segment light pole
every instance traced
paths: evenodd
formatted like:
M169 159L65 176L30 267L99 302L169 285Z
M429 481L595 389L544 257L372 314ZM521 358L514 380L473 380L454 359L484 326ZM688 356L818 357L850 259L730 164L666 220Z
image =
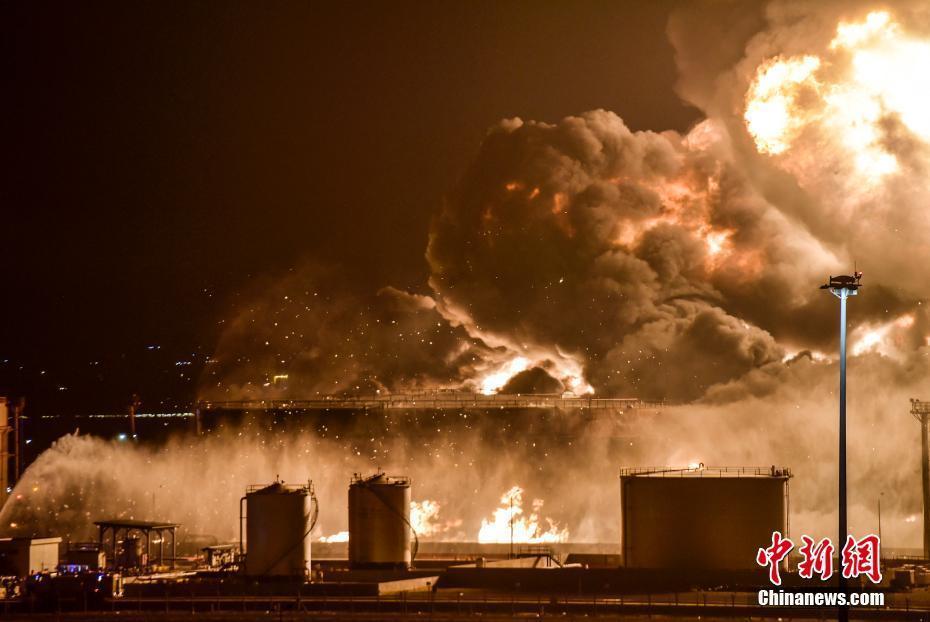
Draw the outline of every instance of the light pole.
M862 273L857 271L853 276L830 276L828 283L820 287L826 289L840 300L840 377L839 400L839 458L838 523L839 541L836 549L841 552L847 540L847 484L846 461L846 335L847 331L846 320L846 303L848 297L857 295L860 284ZM848 606L840 606L838 618L840 622L846 622L848 618ZM840 591L846 592L846 580L840 572L838 579Z
M883 490L879 495L878 502L878 531L879 541L883 540L882 539L881 516L881 498L884 494Z
M924 559L930 558L930 446L928 446L928 420L930 420L930 402L911 399L911 414L921 423L921 467L923 511L923 555Z

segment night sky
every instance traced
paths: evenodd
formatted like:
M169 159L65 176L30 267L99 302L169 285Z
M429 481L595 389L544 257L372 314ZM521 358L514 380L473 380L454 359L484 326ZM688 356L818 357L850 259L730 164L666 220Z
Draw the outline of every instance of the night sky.
M4 3L2 8L4 161L0 171L4 220L0 352L0 395L26 396L33 409L83 411L123 408L134 391L142 396L144 410L166 410L193 400L200 361L212 353L220 321L236 313L242 292L305 261L341 269L361 290L388 285L423 292L428 270L423 258L430 219L474 157L488 127L506 116L554 122L566 115L599 107L619 112L631 129L688 129L700 115L676 96L674 58L664 30L672 2L501 2L418 3L230 2Z

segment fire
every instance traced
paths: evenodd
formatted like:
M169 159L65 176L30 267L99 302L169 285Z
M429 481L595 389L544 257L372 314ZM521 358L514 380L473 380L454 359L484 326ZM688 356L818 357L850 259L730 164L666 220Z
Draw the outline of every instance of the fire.
M488 395L495 394L509 382L514 376L535 366L546 368L557 379L561 381L568 391L577 395L584 395L593 393L593 388L584 377L582 365L575 358L557 350L553 352L531 352L529 356L515 355L505 362L493 367L477 379L476 383L481 394Z
M705 241L710 255L717 255L722 251L726 242L729 237L729 232L710 232L705 237Z
M433 537L443 534L447 534L453 529L461 526L462 520L458 519L440 522L439 515L441 506L438 501L426 499L422 501L410 501L410 525L419 537ZM319 537L318 541L325 543L337 543L348 542L349 536L349 531L341 531L331 535Z
M891 356L902 344L902 336L900 332L914 326L915 316L911 314L905 314L891 321L877 324L866 324L853 335L851 350L852 356L857 356L867 352L874 351L886 356Z
M432 535L435 529L435 522L439 512L440 507L438 502L426 499L422 502L412 501L410 511L410 521L412 528L416 531L418 535Z
M427 499L421 502L411 501L410 522L412 527L419 537L433 538L444 535L448 537L450 530L461 526L463 520L457 519L440 522L439 516L441 505L436 501Z
M885 147L888 122L895 122L923 141L930 141L930 117L925 113L930 106L930 83L926 80L923 69L930 61L930 42L910 37L887 11L874 11L860 21L838 24L835 36L823 54L768 59L759 67L747 92L744 120L759 153L775 156L785 154L806 130L816 131L819 149L850 158L850 166L871 185L900 169L898 159ZM804 173L804 158L797 158L783 164L797 173Z
M809 81L822 62L818 58L811 55L789 59L776 58L771 60L758 68L755 81L750 89L746 111L744 116L749 131L755 139L759 152L775 155L784 152L803 126L803 121L793 114L793 109L802 89Z
M323 536L319 538L319 541L325 543L337 543L348 542L349 538L349 531L341 531L336 533L329 536Z
M494 394L504 386L515 375L529 368L531 363L526 357L520 356L516 356L499 368L483 377L480 381L480 393L487 395Z
M866 19L860 23L841 23L837 28L837 32L836 36L830 45L831 49L838 47L854 47L883 30L888 26L890 19L890 15L884 11L876 11L867 15Z
M501 497L502 507L495 510L491 520L483 518L477 539L481 543L546 543L567 541L569 534L567 529L561 528L551 519L545 518L546 530L540 525L539 512L544 502L538 498L533 501L533 511L524 517L523 502L523 489L515 485Z
M662 213L640 220L625 220L617 223L617 233L613 240L619 247L632 247L649 231L662 224L669 224L684 228L703 241L707 254L705 266L710 272L735 260L746 260L747 252L737 253L731 239L736 230L715 227L710 224L712 206L719 191L721 170L719 169L708 177L699 177L684 175L673 180L651 185L650 189L658 196L662 206ZM698 126L682 140L686 148L696 151L707 149L719 132L711 123L705 123ZM613 178L611 182L621 185L629 181L623 178Z

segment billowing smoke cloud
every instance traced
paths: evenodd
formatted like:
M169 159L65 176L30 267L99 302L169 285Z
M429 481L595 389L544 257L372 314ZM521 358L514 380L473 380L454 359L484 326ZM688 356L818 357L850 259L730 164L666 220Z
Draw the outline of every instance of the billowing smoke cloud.
M770 2L762 12L745 2L717 6L738 18L727 21L727 32L717 31L721 45L709 46L694 21L715 20L715 12L688 6L672 18L668 28L682 71L680 92L726 130L734 156L759 193L843 262L856 259L871 281L893 291L881 293L891 306L926 297L926 281L921 261L930 251L927 241L930 221L926 175L930 129L922 112L930 103L930 86L919 68L930 55L930 20L924 2L897 2L891 8L872 2ZM730 29L729 23L752 25ZM694 64L711 53L705 64Z
M225 330L203 378L201 396L214 399L303 396L308 398L326 394L371 394L455 386L475 374L485 362L504 355L469 337L463 328L452 325L438 311L434 299L386 287L368 296L351 292L342 284L344 277L336 271L308 265L262 288Z
M922 122L930 91L923 76L909 74L902 57L930 55L925 13L903 6L897 14L867 11L868 5L772 3L762 6L739 3L685 8L670 19L669 32L682 72L680 93L707 113L707 119L685 134L630 131L616 114L601 110L566 118L554 124L509 119L491 129L474 162L434 219L428 243L429 295L411 295L389 287L366 298L341 293L337 278L299 271L267 291L225 332L205 395L340 393L442 388L501 390L513 375L535 367L550 377L541 387L685 402L801 350L827 351L835 345L835 304L816 288L830 274L858 267L866 272L867 294L856 301L854 323L876 327L909 317L913 346L925 344L928 326L918 304L926 295L922 265L930 253L930 215L926 174L930 126ZM705 39L723 22L734 24L710 47ZM288 373L287 390L267 380L277 373ZM887 69L893 75L878 82L876 72Z
M326 495L340 500L346 473L377 465L414 476L427 489L414 497L435 499L466 525L477 525L512 485L526 486L578 540L615 540L616 495L605 470L620 464L786 464L797 474L792 490L792 528L830 534L835 485L835 437L837 304L817 287L831 274L865 271L865 288L850 304L850 426L854 529L873 529L873 505L883 490L892 546L916 544L918 445L906 398L927 394L930 335L926 272L930 259L930 194L928 183L930 83L921 71L930 60L930 14L921 2L876 12L868 2L685 5L667 28L681 69L680 94L707 114L690 132L633 132L612 111L596 110L549 123L508 119L492 128L470 168L433 219L426 253L430 281L416 294L388 287L367 296L346 292L337 275L307 267L262 290L227 328L203 381L204 398L309 397L317 394L393 392L444 387L491 392L568 391L689 402L656 416L638 415L619 420L548 413L542 421L453 415L434 432L401 426L371 431L367 446L331 444L311 432L298 438L232 440L238 454L253 456L222 499L227 506L252 472L339 482ZM109 447L114 461L149 460L165 473L215 451L208 439L147 454ZM83 439L71 439L38 460L17 491L81 465ZM73 481L39 504L45 509L73 498ZM15 503L2 519L31 513ZM192 505L189 521L209 525ZM467 504L452 491L475 491ZM158 485L144 477L134 492Z

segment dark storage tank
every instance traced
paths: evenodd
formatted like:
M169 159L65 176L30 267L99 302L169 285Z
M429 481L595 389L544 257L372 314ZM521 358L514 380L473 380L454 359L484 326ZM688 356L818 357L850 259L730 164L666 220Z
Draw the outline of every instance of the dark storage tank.
M243 499L246 505L245 574L252 576L280 576L301 577L309 575L311 561L311 531L316 520L317 506L311 483L305 486L286 486L280 481L264 487L251 487Z
M623 565L633 568L746 570L759 568L755 561L758 548L770 546L773 530L787 536L788 482L790 474L789 470L772 467L702 467L685 469L621 469L621 546Z
M413 556L411 547L412 527L410 523L410 509L411 495L410 480L405 477L390 477L381 472L365 478L358 474L353 477L348 494L349 536L349 561L352 568L370 568L374 567L407 568L411 565Z

